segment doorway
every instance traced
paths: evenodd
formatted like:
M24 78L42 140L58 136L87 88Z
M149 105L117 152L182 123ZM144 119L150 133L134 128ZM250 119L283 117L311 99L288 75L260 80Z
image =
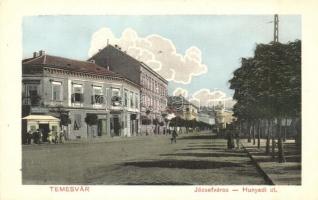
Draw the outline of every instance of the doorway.
M41 130L42 134L43 134L42 139L43 142L47 142L48 132L49 134L50 129L49 128L49 124L39 124L39 129Z
M114 117L113 119L114 123L114 135L116 136L120 136L120 125L119 118L118 117Z
M98 122L98 136L102 136L107 134L107 120L105 119L99 119Z

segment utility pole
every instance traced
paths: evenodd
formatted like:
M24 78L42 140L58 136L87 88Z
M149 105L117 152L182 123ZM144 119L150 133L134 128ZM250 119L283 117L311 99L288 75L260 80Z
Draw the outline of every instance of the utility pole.
M279 37L279 28L278 30L279 26L278 28L279 22L278 16L276 13L274 16L274 42L277 43L279 38L278 35Z

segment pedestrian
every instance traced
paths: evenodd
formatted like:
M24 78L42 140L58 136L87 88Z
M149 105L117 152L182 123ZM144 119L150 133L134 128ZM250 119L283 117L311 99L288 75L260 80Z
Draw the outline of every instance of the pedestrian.
M240 149L240 137L239 132L236 131L235 135L236 145L236 149Z
M39 129L38 134L38 144L41 144L42 142L42 140L43 134L41 129Z
M58 143L59 135L57 131L55 130L53 133L53 141L56 145Z
M53 137L53 133L51 129L50 129L48 133L47 141L48 141L50 145L52 142Z
M39 143L39 129L37 129L34 133L33 131L33 135L34 143L37 144Z
M172 144L174 140L174 143L176 143L176 138L178 135L176 131L177 130L173 130L172 134L171 143Z
M64 143L65 137L64 130L61 130L59 137L59 141L60 143Z
M31 144L31 142L33 134L33 130L30 129L27 133L27 144Z
M233 134L231 128L230 127L226 130L227 140L227 148L229 149L233 149L234 147Z

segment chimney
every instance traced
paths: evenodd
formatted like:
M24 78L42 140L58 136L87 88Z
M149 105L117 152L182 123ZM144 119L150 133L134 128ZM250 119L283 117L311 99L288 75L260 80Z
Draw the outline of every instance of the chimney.
M39 56L45 55L45 51L44 50L40 50L39 52Z
M33 52L33 58L39 57L38 56L38 52Z

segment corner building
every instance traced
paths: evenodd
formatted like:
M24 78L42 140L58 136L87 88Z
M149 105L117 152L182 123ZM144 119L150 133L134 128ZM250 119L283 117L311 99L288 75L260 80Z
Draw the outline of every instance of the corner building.
M22 61L22 117L29 115L51 115L61 119L61 128L65 131L67 139L73 139L99 137L106 136L133 136L138 134L140 129L140 85L137 84L118 74L99 66L93 62L81 61L60 57L48 55L43 51L39 53L34 53L33 57ZM23 126L23 132L38 128L42 129L43 135L43 139L46 140L46 136L49 130L48 124L39 124L34 127L27 127Z

